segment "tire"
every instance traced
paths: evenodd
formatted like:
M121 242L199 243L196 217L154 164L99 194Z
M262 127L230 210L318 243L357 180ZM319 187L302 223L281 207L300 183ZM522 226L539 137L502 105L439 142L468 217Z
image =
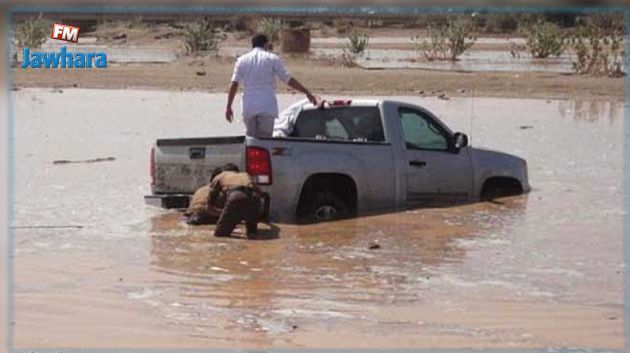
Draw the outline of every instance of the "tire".
M304 205L298 217L299 223L313 223L331 221L346 218L350 216L350 209L346 203L342 199L327 191L315 193L312 197L307 197Z
M517 195L522 194L522 189L514 187L506 186L484 186L481 193L480 198L483 201L490 201L499 198L513 196Z

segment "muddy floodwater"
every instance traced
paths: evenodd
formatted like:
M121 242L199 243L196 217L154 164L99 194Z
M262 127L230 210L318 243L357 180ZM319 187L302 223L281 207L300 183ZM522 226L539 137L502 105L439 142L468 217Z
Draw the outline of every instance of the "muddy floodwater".
M18 348L289 348L304 347L441 348L623 347L622 278L622 178L623 102L476 98L394 97L427 106L455 130L469 134L472 144L518 155L528 160L531 194L489 202L440 208L419 209L309 226L274 224L261 229L276 239L256 241L212 238L212 226L190 227L178 221L179 213L145 206L142 197L149 192L149 149L155 138L228 135L242 132L242 122L230 125L222 117L225 95L190 92L68 89L24 89L14 92L14 219L14 345ZM303 97L296 95L280 95L281 108ZM55 163L97 159L91 163Z

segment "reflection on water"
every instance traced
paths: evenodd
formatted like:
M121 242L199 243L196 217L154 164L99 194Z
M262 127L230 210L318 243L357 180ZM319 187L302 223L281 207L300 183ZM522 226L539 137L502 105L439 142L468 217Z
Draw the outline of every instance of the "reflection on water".
M576 305L574 320L617 338L617 331L600 325L600 317L609 325L615 324L597 310L620 310L622 301L622 144L623 108L619 102L476 98L389 97L427 106L455 131L467 132L473 145L514 153L528 160L531 194L508 198L496 202L414 210L309 226L261 225L263 231L278 238L258 241L212 238L212 226L192 227L179 222L179 213L144 206L142 196L148 192L148 151L155 138L230 135L242 132L242 123L229 125L219 114L226 99L222 94L146 91L24 89L13 93L15 105L15 213L16 299L20 324L16 331L18 342L54 342L60 322L75 324L70 331L89 336L91 332L115 332L127 311L147 320L133 333L194 340L201 345L262 347L275 346L322 346L312 339L336 331L365 344L389 347L394 338L407 337L404 346L416 346L420 337L435 337L427 345L453 341L455 346L486 346L523 333L513 328L498 332L487 328L518 321L534 305ZM545 327L547 310L537 306L536 314L527 316L527 327ZM83 160L112 156L114 162L85 164L52 164L56 160ZM579 334L567 340L528 338L526 342L559 345L591 336ZM477 320L461 324L462 315L448 315L461 309L478 310ZM106 305L111 313L96 321L88 309ZM494 312L493 306L509 301L520 307L505 313ZM279 95L280 107L291 105L295 95ZM74 310L73 303L91 300L82 311ZM31 226L70 226L83 228L27 228ZM325 346L353 346L352 342L333 342ZM491 301L485 304L476 309L476 301ZM37 316L27 308L38 308Z
M569 117L573 119L577 122L593 122L602 119L607 119L612 124L615 119L620 119L624 115L620 111L623 106L622 106L621 102L614 102L602 100L570 100L561 102L558 106L559 112L562 117Z

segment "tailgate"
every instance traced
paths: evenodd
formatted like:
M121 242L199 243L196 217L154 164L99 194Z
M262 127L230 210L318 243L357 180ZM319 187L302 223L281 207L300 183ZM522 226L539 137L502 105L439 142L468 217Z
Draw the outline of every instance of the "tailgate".
M191 138L173 139L161 139L157 140L154 152L155 168L155 182L152 186L152 194L183 194L193 193L198 188L208 182L213 169L228 163L233 163L242 168L244 162L245 136L230 137Z

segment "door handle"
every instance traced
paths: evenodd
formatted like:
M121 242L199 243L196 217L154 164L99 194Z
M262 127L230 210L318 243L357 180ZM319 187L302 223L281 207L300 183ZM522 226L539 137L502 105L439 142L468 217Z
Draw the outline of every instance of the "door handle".
M419 161L413 160L409 162L409 165L412 166L416 167L421 168L427 165L425 161Z
M205 147L191 147L189 150L189 158L192 159L204 159L205 157Z

